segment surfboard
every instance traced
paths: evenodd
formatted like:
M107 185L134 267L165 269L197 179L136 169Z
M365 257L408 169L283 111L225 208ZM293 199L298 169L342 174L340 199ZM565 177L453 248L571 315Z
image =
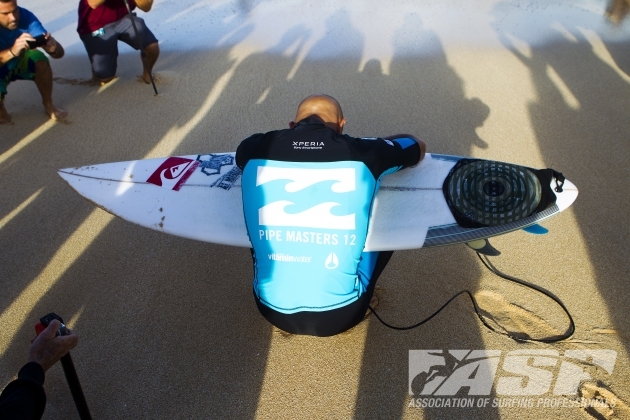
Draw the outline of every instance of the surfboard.
M241 247L251 247L244 221L241 191L241 171L235 164L234 153L213 153L92 165L58 170L59 175L80 194L102 209L133 223L169 234L201 241ZM383 177L373 205L365 247L366 251L396 250L424 248L471 242L530 227L565 210L574 202L578 194L578 188L567 179L560 191L555 192L556 202L544 210L528 216L510 218L513 211L504 212L506 219L487 227L465 228L458 225L445 197L444 182L455 165L463 157L428 153L419 165ZM509 176L493 173L486 180L483 169L465 172L458 184L450 189L453 196L469 194L482 200L481 206L500 201L511 208L520 206L518 188L528 190L535 197L538 193L535 187L528 187L530 180L520 175L522 167L493 161L477 161L479 167L506 168ZM491 208L485 215L482 207L480 217L493 217ZM473 187L467 188L470 180Z

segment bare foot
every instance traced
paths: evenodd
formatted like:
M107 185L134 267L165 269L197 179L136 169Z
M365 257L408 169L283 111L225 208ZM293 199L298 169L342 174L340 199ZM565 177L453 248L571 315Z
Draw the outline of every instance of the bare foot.
M11 118L6 109L3 102L0 102L0 124L6 124L11 123Z
M65 123L69 123L70 122L66 119L68 115L68 114L64 109L58 108L52 104L48 104L50 105L44 105L47 115L49 115L52 120L59 122Z

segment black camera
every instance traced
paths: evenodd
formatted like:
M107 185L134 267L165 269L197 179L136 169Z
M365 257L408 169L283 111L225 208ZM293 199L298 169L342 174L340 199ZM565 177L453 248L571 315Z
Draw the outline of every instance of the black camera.
M47 42L45 35L41 35L34 37L36 41L27 41L27 43L30 49L34 49L38 47L44 46Z
M57 333L57 335L62 336L69 334L68 333L66 326L62 318L54 313L50 313L39 319L41 324L45 327L49 327L48 326L52 320L57 319L61 324L59 329Z

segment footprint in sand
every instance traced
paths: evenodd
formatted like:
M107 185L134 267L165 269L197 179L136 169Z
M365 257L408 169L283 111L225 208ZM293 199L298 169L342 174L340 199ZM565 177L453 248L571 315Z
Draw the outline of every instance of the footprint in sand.
M162 74L163 73L154 73L153 75L153 79L156 85L163 85L165 81L165 79ZM150 84L152 83L147 83L142 76L143 75L137 75L136 80L140 83L146 84Z
M530 311L508 301L501 295L495 292L485 290L474 295L479 304L480 308L480 312L487 320L492 321L501 329L513 336L525 339L534 338L545 338L560 335L564 333L551 325L545 320Z
M161 71L158 73L154 73L153 75L156 86L161 86L170 85L173 81L177 79L178 74L173 71ZM142 77L142 75L138 75L136 79L139 83L147 84Z
M605 385L601 382L586 382L581 384L578 393L579 397L589 400L596 400L602 403L584 408L587 413L594 418L600 420L625 419L630 418L630 407Z
M73 79L58 77L55 78L53 78L54 82L58 83L59 84L67 84L75 86L96 86L99 84L91 79Z

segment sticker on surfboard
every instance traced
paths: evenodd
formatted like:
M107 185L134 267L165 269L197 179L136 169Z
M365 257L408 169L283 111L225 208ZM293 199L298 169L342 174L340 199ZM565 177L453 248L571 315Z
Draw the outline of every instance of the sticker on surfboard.
M147 180L146 182L165 188L178 191L199 165L200 161L179 157L170 157L165 160Z

